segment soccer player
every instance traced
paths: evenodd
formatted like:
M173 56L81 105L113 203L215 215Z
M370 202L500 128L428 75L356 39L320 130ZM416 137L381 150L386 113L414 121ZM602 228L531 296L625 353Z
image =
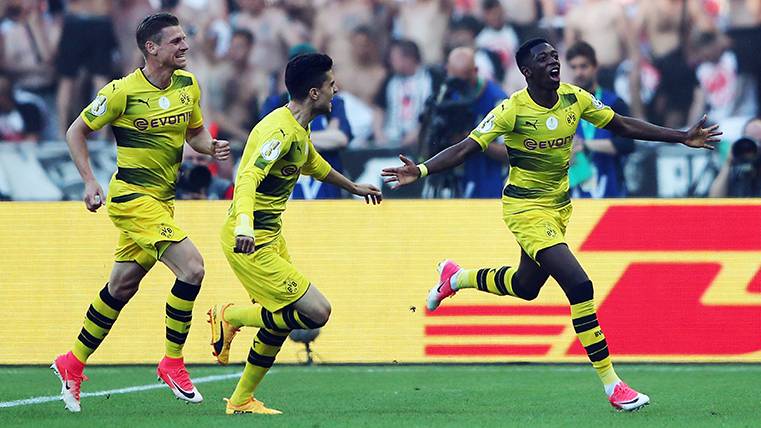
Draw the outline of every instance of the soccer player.
M427 303L428 310L436 310L442 300L462 289L471 288L500 296L509 295L526 300L534 300L550 275L556 280L569 300L572 322L576 333L603 384L611 405L620 410L636 410L649 403L649 397L634 390L620 380L613 368L606 341L597 319L593 298L593 284L565 242L564 235L572 210L569 194L568 170L573 138L581 118L619 135L631 138L684 144L689 147L712 149L711 143L718 142L718 125L704 128L705 117L687 131L659 127L636 119L619 115L587 92L575 86L560 82L560 64L557 50L545 40L533 39L523 44L516 53L516 60L528 86L501 103L462 141L418 165L401 155L403 166L383 169L382 175L393 188L409 184L429 174L443 171L462 163L469 154L486 148L497 136L504 136L511 167L508 180L503 190L503 218L522 249L520 264L516 267L464 269L448 259L439 264L440 282L429 293Z
M315 149L310 139L309 123L318 115L331 113L331 100L337 91L330 56L317 53L298 55L287 63L285 74L285 83L290 99L287 105L273 111L254 127L249 136L237 175L234 199L221 234L222 249L230 265L254 304L241 306L215 305L209 311L212 334L212 352L220 364L228 364L230 345L236 332L243 326L260 328L250 349L243 374L226 405L226 414L248 413L277 414L282 412L266 407L252 396L255 390L272 364L291 329L316 329L327 323L331 310L328 300L291 262L281 230L281 215L300 175L305 174L324 182L335 185L374 204L382 202L381 191L374 186L354 183L332 168Z
M57 357L51 367L62 382L62 397L67 409L73 412L80 412L80 386L85 377L82 373L88 358L104 340L124 306L137 291L141 280L159 259L177 276L166 303L165 357L158 364L157 373L178 399L198 404L203 398L194 386L184 365L182 351L191 323L193 304L199 292L204 273L202 256L173 218L176 180L185 140L197 151L222 160L229 158L229 142L213 139L204 127L200 106L200 87L194 75L184 70L188 47L185 34L176 17L167 13L158 13L147 17L139 24L136 33L137 44L145 56L145 66L122 78L108 83L67 130L67 141L72 157L85 183L84 201L88 210L95 212L105 203L111 220L120 232L114 263L109 280L96 296L86 312L84 324L70 352ZM107 200L92 173L86 143L87 135L111 123L117 146L117 170L110 182Z

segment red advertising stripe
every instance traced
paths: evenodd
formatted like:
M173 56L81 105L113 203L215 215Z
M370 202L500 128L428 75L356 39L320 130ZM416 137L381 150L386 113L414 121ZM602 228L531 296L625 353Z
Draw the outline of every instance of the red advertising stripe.
M716 263L631 263L598 310L598 316L614 359L616 355L737 355L761 351L761 305L744 303L714 305L702 303L701 298L719 273L721 264ZM584 349L577 342L567 352L572 355L585 355Z
M424 353L428 356L527 356L539 356L546 355L550 349L550 345L499 345L483 344L481 345L427 345Z
M654 206L610 206L581 247L581 251L738 251L761 250L761 206L738 205L734 206L652 205Z
M566 326L554 325L426 325L425 330L425 336L496 336L519 335L544 335L553 336L561 334Z
M495 305L453 305L451 306L442 306L433 312L426 310L426 316L498 316L521 315L569 315L569 306L555 306L535 305L517 306Z
M747 291L751 293L761 293L761 269L759 269L753 278L750 282L748 286Z

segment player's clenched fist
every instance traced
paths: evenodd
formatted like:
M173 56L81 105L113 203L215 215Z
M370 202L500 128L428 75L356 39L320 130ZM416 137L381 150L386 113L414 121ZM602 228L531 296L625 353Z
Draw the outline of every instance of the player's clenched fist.
M225 140L219 140L213 139L212 142L213 157L217 160L226 160L229 158L231 151L229 142Z
M236 237L236 243L234 248L234 252L237 253L250 254L254 252L255 246L255 242L253 237L249 236L240 235Z

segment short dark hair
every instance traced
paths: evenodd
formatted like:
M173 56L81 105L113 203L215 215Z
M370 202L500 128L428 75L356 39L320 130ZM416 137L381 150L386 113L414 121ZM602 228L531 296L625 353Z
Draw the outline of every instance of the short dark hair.
M475 37L480 33L483 28L482 22L477 18L472 15L465 15L452 20L451 20L449 24L449 31L451 32L464 30L469 32Z
M233 31L232 36L233 37L240 36L246 39L247 43L251 45L255 44L255 38L254 34L250 31L246 29L240 28L238 28Z
M527 41L522 44L517 51L515 56L517 65L519 69L523 68L523 67L528 65L527 62L531 56L531 49L538 45L543 44L550 44L547 40L540 38L535 38Z
M482 3L482 10L490 10L499 6L501 6L501 2L498 0L483 0Z
M419 63L423 60L418 45L414 41L407 39L395 39L391 41L390 49L398 48L405 57L413 58Z
M144 54L148 54L145 48L145 43L150 40L156 43L161 43L161 33L164 28L179 25L179 20L175 15L165 12L160 12L148 16L143 19L138 26L136 32L136 40L139 48Z
M579 56L587 58L592 64L592 65L597 66L597 60L595 51L593 47L589 44L583 41L578 41L571 46L568 50L566 54L566 59L569 61Z
M306 99L311 88L318 88L322 86L327 78L327 72L333 67L333 60L327 55L320 53L307 53L296 56L287 63L285 73L285 84L289 95L292 99L300 101Z

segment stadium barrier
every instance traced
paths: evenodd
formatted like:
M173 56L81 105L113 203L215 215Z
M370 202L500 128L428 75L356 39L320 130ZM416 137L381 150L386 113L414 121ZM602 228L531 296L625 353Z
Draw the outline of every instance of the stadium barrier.
M538 299L529 303L469 290L446 302L433 314L423 308L428 288L436 282L435 262L448 257L467 267L503 266L519 260L519 248L502 222L500 202L467 200L387 201L377 208L354 200L326 202L291 202L285 216L285 236L294 262L333 303L332 318L313 345L317 362L340 363L479 362L586 362L586 357L571 328L566 301L558 286L550 279ZM761 362L761 202L748 200L586 200L576 201L567 240L594 282L599 317L616 361L723 362ZM78 332L88 304L107 280L117 235L104 210L91 215L81 203L0 203L0 301L2 305L0 364L44 364L70 347ZM212 363L206 312L211 304L223 302L246 304L246 294L227 265L217 240L228 202L178 202L176 218L204 255L207 275L194 311L194 322L186 346L186 360L193 363ZM164 343L164 303L174 276L159 264L144 280L141 290L122 313L114 328L90 362L98 364L154 363L162 356ZM243 362L255 331L243 331L233 344L231 361ZM288 341L278 360L292 363L304 360L303 345Z

